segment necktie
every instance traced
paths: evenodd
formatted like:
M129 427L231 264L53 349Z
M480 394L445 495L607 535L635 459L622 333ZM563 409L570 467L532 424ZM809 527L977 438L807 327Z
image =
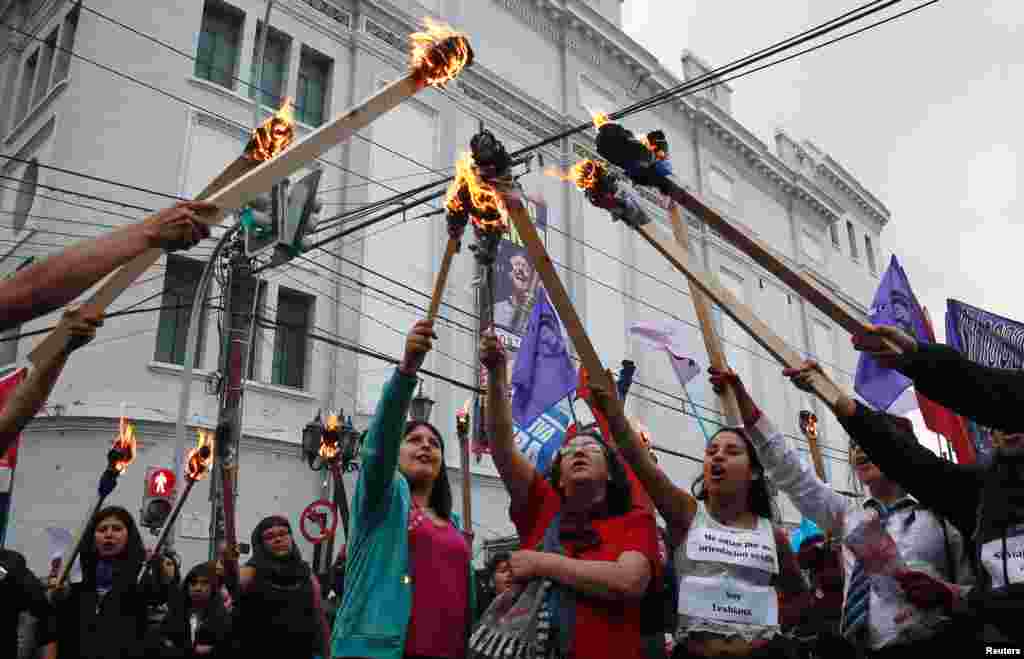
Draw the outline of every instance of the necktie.
M872 579L866 572L862 561L856 560L850 578L850 585L848 590L841 633L844 638L851 639L863 631L867 623ZM881 528L885 530L889 517L897 511L914 505L913 501L909 499L903 499L890 508L879 502L874 501L868 502L877 508Z

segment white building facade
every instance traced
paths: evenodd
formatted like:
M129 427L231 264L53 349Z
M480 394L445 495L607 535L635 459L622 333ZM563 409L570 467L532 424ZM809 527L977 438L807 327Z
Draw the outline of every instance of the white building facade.
M271 17L260 95L249 84L266 5L260 0L179 0L162 4L95 0L80 9L63 0L12 0L0 16L9 27L0 44L2 160L0 164L0 267L5 275L34 258L172 203L172 199L39 167L39 188L29 208L17 194L29 160L175 196L191 198L242 150L258 99L266 116L285 97L295 98L299 137L405 71L408 35L423 15L439 17L471 35L477 63L444 91L429 89L374 123L356 139L325 154L321 192L327 217L447 175L481 122L514 150L588 119L592 110L612 111L682 82L621 30L619 0L276 0ZM261 517L278 512L293 519L321 493L321 479L301 459L301 430L320 408L341 409L365 429L391 365L310 337L333 337L398 357L405 332L425 310L447 235L442 219L418 219L423 206L269 271L252 288L264 317L308 330L260 329L247 382L240 474L239 535L243 541ZM782 132L766 145L731 116L731 87L722 85L627 118L631 130L665 130L678 181L856 309L866 312L883 263L880 236L889 211L828 153ZM173 466L175 420L189 309L162 309L110 318L93 343L74 355L46 408L23 434L7 545L26 554L32 569L46 571L48 526L76 529L93 494L123 404L138 427L140 453L109 501L138 511L146 466ZM688 483L699 474L705 436L721 419L707 384L693 382L687 400L665 360L629 340L628 326L638 319L681 322L698 363L708 363L685 281L664 259L574 189L536 167L521 183L548 206L547 246L598 350L610 366L631 358L639 365L628 412L644 419L658 445L692 459L663 454L661 464L676 481ZM841 385L851 388L857 358L844 331L693 218L688 218L694 255L794 347L819 359ZM782 379L781 367L726 318L719 326L731 361L767 413L796 441L798 410L813 409L820 417L830 479L838 489L850 489L845 436L829 414ZM474 260L464 251L452 268L436 346L425 367L469 386L476 380L474 304ZM187 305L211 244L163 259L112 306L112 310ZM199 313L202 339L188 417L196 427L216 425L219 311ZM473 504L477 556L486 541L508 536L507 497L488 458L473 463ZM207 556L209 509L207 481L197 487L185 509L179 547L187 567ZM425 376L423 391L437 401L431 420L454 440L456 411L471 393ZM592 131L540 150L546 164L566 166L595 152ZM0 343L0 368L21 366L37 337ZM457 507L460 503L457 441L446 442ZM709 69L695 54L682 53L684 75L691 80ZM54 324L54 314L19 328L24 334ZM652 204L649 210L668 232L666 212ZM798 518L788 502L782 507L787 522ZM223 299L215 284L211 304Z

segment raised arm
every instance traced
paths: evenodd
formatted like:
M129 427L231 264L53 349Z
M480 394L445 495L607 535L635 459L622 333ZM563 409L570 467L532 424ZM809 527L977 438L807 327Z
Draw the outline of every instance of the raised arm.
M605 391L599 384L591 383L590 388L595 403L608 420L610 431L623 456L629 464L659 512L667 523L670 543L674 545L681 541L688 530L697 511L697 501L690 493L674 485L654 461L649 451L644 447L625 414L623 405L614 392Z
M215 206L199 202L184 202L155 214L142 222L125 226L93 239L81 242L19 272L12 278L0 284L0 332L47 314L70 302L112 271L151 248L161 248L170 251L190 248L209 235L209 227L200 221L196 214L216 212Z
M399 450L410 402L417 383L416 375L432 345L431 339L436 337L433 330L433 320L420 320L407 335L403 360L384 387L362 448L360 474L354 498L353 515L368 515L377 503L388 500L385 495L393 483L397 467Z
M850 436L887 477L898 484L924 504L955 523L960 529L969 534L973 529L982 483L981 473L975 467L954 464L941 458L918 442L912 431L899 426L882 413L871 411L844 393L833 407L833 413ZM807 377L814 372L820 377L827 377L816 361L808 361L799 369L786 369L782 374L792 378L794 385L803 390L808 390ZM956 492L958 496L950 497L949 492Z
M507 356L503 347L493 331L488 331L481 337L480 358L488 373L487 403L491 456L511 498L511 508L515 510L525 506L529 497L530 486L538 472L519 450L514 441L513 419L508 392Z
M938 344L921 344L898 328L886 326L872 326L869 334L855 338L855 348L871 355L885 367L894 368L913 380L915 388L930 399L981 424L1009 432L1024 431L1024 419L1018 412L1024 404L1024 370L986 367L971 361L951 347ZM882 338L887 339L887 344L882 343Z
M93 339L97 328L103 324L99 314L85 314L82 309L73 309L65 312L60 323L69 327L72 339L64 349L34 368L26 379L13 392L0 414L0 455L4 454L27 424L31 421L47 401L64 367L71 352L83 346Z
M795 449L787 445L784 437L761 412L752 399L738 376L732 371L725 372L712 370L712 382L715 387L728 386L732 388L736 396L745 428L769 477L782 491L786 493L803 516L812 520L822 529L841 535L843 529L838 527L844 522L848 503L845 497L835 492L817 477L810 464L803 461Z

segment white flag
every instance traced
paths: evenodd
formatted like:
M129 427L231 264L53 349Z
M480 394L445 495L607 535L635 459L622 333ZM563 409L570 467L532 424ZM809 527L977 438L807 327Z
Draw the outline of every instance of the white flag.
M674 353L671 348L667 347L664 349L670 360L672 366L682 387L684 387L695 377L700 374L701 370L700 366L692 359L680 356Z
M649 347L666 353L681 385L684 389L688 383L701 372L701 368L694 359L682 356L686 353L684 335L686 328L680 322L639 321L633 323L629 331L631 335Z

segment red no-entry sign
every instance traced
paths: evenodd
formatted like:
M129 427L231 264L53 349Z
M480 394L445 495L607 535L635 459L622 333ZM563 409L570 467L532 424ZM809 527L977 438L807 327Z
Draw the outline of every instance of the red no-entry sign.
M338 513L334 504L326 500L317 500L305 508L300 518L300 531L306 540L314 544L318 544L334 534L338 521Z

